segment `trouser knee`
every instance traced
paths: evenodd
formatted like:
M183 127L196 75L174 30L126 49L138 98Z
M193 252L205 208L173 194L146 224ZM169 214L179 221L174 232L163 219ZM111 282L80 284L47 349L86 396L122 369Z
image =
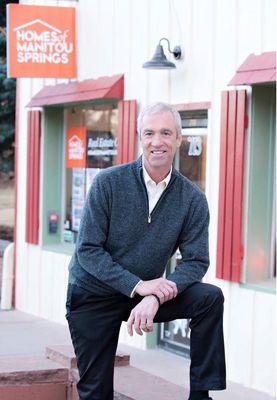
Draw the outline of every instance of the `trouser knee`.
M205 294L205 303L217 308L222 309L223 309L224 297L222 290L217 286L211 284L207 284Z
M224 301L224 296L222 291L219 287L214 285L210 285L209 295L216 301L219 303L223 303Z

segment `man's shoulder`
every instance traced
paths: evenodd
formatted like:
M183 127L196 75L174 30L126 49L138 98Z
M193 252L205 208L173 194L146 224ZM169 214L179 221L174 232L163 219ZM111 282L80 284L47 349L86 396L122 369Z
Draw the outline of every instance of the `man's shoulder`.
M116 165L111 167L106 168L100 171L97 176L100 181L105 180L103 181L110 180L114 180L118 178L127 177L131 174L133 173L134 169L136 169L137 165L137 160L128 163Z
M106 168L100 171L99 175L104 177L109 176L120 175L126 173L129 169L130 171L131 165L134 163L132 162L133 163L128 163L116 165Z
M196 183L193 182L185 176L180 173L179 171L175 170L174 169L174 173L176 177L176 179L181 189L185 196L191 196L197 199L203 198L207 198L206 197L204 193L199 187Z

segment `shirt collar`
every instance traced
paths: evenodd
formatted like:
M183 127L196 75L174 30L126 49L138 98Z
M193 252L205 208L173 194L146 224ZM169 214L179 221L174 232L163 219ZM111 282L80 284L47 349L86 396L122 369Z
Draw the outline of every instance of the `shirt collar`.
M153 180L149 175L143 163L142 162L143 170L143 177L146 185L150 182L154 182L155 186L156 184ZM165 187L166 188L170 180L172 172L172 165L171 168L168 174L164 179L163 181L159 182L160 183L164 183Z

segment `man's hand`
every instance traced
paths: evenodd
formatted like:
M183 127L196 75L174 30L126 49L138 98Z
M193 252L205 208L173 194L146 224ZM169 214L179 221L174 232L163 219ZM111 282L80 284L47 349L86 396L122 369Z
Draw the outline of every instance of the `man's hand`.
M159 306L157 300L154 296L150 295L143 298L141 302L137 304L137 305L131 312L129 318L127 322L127 329L130 336L133 336L133 326L137 334L143 335L143 331L147 333L153 331L153 320L158 310Z
M148 281L144 281L140 282L136 289L136 293L143 297L149 295L154 294L158 296L161 304L176 297L178 292L176 284L173 282L164 278L159 278L157 279L150 280Z

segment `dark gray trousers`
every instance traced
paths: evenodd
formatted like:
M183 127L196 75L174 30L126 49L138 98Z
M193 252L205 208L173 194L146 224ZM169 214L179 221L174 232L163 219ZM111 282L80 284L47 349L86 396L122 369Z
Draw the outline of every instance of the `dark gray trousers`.
M80 377L77 387L80 400L113 400L113 383L114 361L121 322L127 320L131 311L141 299L138 295L132 299L120 294L107 297L95 296L85 289L75 285L69 285L67 297L67 317L73 345L75 350ZM190 354L191 358L190 373L190 390L222 390L226 388L226 378L223 327L223 307L224 299L221 289L214 285L203 283L194 283L172 300L165 303L158 309L154 322L165 322L182 318L191 319Z

